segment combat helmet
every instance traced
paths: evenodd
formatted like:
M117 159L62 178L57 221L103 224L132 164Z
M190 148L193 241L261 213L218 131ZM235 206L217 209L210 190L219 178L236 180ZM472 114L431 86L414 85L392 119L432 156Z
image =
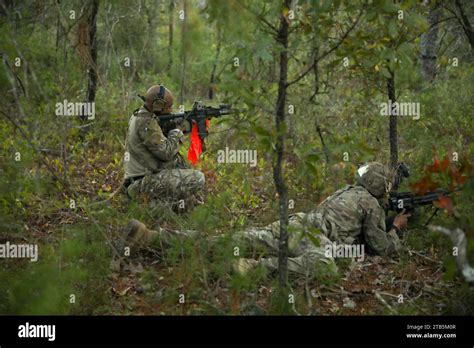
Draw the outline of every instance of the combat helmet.
M157 114L164 113L167 109L171 107L173 103L173 96L170 90L162 85L154 85L147 90L145 96L139 96L144 102L144 106L151 112Z
M391 172L388 167L378 162L371 162L362 166L357 170L356 175L356 183L368 190L374 197L379 198L383 196L387 192L391 189L392 184L393 180L393 176Z

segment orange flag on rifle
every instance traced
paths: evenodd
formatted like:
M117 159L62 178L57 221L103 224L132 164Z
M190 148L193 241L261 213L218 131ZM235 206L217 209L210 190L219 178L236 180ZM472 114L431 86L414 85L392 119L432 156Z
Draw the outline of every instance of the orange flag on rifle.
M199 156L203 151L202 150L202 141L198 133L198 129L197 125L195 121L193 121L190 146L188 152L188 159L194 166L198 162ZM209 120L206 119L206 131L209 127Z

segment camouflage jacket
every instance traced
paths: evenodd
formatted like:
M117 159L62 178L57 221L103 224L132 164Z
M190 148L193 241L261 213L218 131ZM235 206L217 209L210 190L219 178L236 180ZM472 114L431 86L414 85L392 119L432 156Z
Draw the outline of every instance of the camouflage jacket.
M125 178L144 175L166 169L175 168L180 144L180 139L176 134L172 134L167 137L165 137L157 120L152 117L152 114L142 107L131 116L129 123L126 146L126 150L129 156L129 160L124 160Z
M362 186L349 186L345 188L337 191L321 203L316 210L309 214L309 222L319 228L330 240L347 244L364 243L374 252L380 255L387 255L399 250L400 246L400 242L396 232L392 230L387 233L385 223L385 212L377 199L373 196Z

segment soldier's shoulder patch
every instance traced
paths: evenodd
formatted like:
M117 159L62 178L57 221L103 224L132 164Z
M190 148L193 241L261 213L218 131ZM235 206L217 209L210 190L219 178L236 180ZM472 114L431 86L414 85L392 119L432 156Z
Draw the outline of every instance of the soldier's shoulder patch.
M153 138L154 136L154 140L159 141L163 134L161 129L157 122L153 119L148 117L146 121L145 119L139 126L143 135L148 134L150 134Z

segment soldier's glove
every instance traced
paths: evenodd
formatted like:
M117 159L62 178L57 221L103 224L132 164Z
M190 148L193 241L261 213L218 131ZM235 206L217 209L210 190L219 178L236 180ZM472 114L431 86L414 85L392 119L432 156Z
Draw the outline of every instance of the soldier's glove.
M168 134L168 138L177 138L180 144L184 143L183 142L184 135L182 131L180 129L176 128L171 130L170 131Z

